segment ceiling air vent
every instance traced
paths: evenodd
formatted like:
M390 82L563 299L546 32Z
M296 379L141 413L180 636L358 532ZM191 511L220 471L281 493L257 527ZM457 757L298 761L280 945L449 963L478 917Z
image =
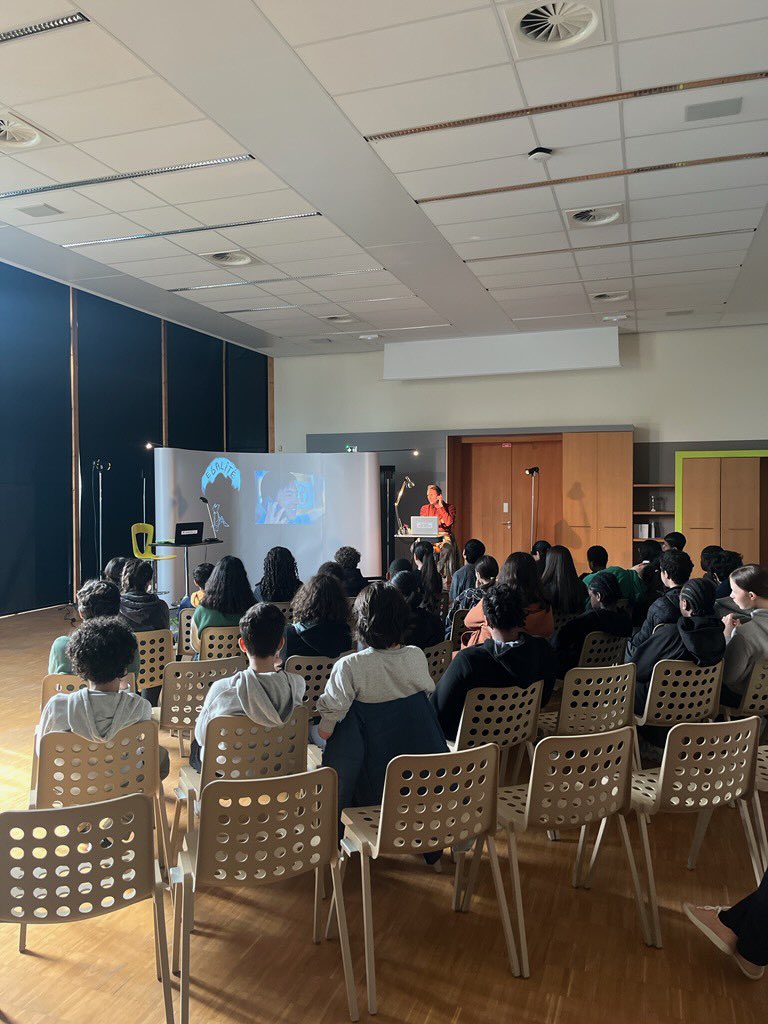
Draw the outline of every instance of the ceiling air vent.
M350 315L332 315L320 318L332 324L347 324L355 322L355 318Z
M533 3L529 1L509 4L503 9L505 24L518 58L534 57L604 41L605 37L600 0L556 0L544 3Z
M611 303L621 301L626 301L630 295L629 291L617 291L615 292L607 292L595 293L590 295L591 300L601 303Z
M31 217L41 218L42 217L48 217L57 215L61 215L63 211L49 204L42 203L18 208L18 212L23 213Z
M678 310L666 311L665 315L668 317L683 316L688 316L694 314L694 309L684 309Z
M39 144L43 136L37 128L8 114L0 118L0 149L22 149L31 148Z
M229 268L239 267L249 265L258 265L263 264L263 262L244 250L232 250L221 252L205 253L201 254L203 258L215 265L220 267Z
M612 205L600 206L575 210L565 210L566 216L570 227L579 228L604 226L623 222L623 207L620 203Z

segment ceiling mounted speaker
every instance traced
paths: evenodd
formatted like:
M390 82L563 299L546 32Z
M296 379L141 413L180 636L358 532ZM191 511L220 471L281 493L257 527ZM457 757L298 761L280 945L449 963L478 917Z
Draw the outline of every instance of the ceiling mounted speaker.
M553 53L585 45L592 45L605 40L600 0L554 0L544 3L533 3L529 1L508 4L503 10L505 24L515 50L516 56L520 59Z
M237 267L249 265L256 265L264 263L242 249L222 252L208 253L201 254L203 258L217 266L222 267Z
M0 149L24 149L33 147L39 144L42 138L41 132L31 125L16 118L12 115L8 115L0 119Z
M601 206L565 211L569 226L574 228L595 227L620 223L624 220L622 204L613 204L611 205Z

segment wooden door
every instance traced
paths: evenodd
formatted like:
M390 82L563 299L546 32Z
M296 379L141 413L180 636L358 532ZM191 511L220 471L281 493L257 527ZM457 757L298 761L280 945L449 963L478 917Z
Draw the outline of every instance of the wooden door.
M684 458L682 473L682 518L681 529L687 539L686 548L695 566L699 566L701 550L704 546L721 543L721 460L717 458Z
M525 474L525 469L537 465L540 471L535 483L534 506L534 540L543 539L556 543L556 527L561 518L562 496L562 441L559 434L550 439L544 438L540 441L514 443L512 449L512 521L509 554L513 551L529 551L531 547L531 478Z
M555 534L556 540L570 549L578 571L587 571L586 550L595 543L597 512L597 434L592 432L564 433L562 437L562 516L556 527Z
M630 431L602 432L597 434L597 466L596 543L605 547L609 555L609 564L629 567L632 562L633 435Z
M760 459L756 457L722 458L720 462L720 543L726 549L740 552L745 563L760 563Z
M487 444L465 444L468 458L464 471L465 486L464 501L468 502L467 519L466 537L475 537L482 540L488 553L494 556L501 564L510 552L511 520L511 482L512 448L502 446L501 441Z

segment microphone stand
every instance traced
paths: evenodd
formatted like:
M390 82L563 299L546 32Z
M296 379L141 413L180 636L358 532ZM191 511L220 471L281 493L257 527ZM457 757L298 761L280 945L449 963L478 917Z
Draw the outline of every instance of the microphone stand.
M210 523L212 530L214 539L218 539L216 529L209 505L208 499L201 495L200 500L205 505L209 518Z
M111 462L104 463L102 460L97 458L93 461L92 466L98 473L98 569L99 575L103 570L103 474L111 469Z
M534 467L530 471L526 471L531 479L531 512L530 541L530 548L533 548L535 537L535 495L536 479L538 478L539 472L538 468Z

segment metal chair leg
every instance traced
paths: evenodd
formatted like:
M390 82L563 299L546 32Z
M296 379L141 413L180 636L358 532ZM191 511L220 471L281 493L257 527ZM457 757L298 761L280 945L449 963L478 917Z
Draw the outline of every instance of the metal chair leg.
M762 862L749 813L749 809L747 801L742 798L737 801L747 843L748 851L750 856L757 888L761 883L763 874L762 867Z
M460 911L462 899L462 888L464 871L465 853L459 851L456 855L456 859L454 877L454 888L452 904L452 909L456 912Z
M314 896L313 919L313 943L320 944L322 937L322 930L320 921L323 880L322 876L323 868L319 867L314 870Z
M609 818L605 817L601 821L586 874L582 879L581 886L585 889L591 889L593 873L601 847L602 842Z
M580 829L577 847L577 852L572 874L572 884L573 888L579 888L581 884L582 870L582 864L584 857L584 853L588 835L588 825L584 824Z
M638 813L637 818L642 844L646 867L652 931L655 948L662 948L662 941L656 888L648 834L646 815Z
M477 880L482 852L482 846L483 840L481 836L475 841L468 876L461 908L462 912L466 913L470 911L471 902Z
M342 885L341 873L338 861L332 861L330 867L333 891L333 905L336 909L342 960L350 1019L354 1021L359 1021L359 1011L354 979Z
M500 869L497 852L493 836L486 834L485 843L488 852L491 869L507 950L510 967L514 976L519 978L521 971L516 945L509 915L509 910Z
M520 951L522 974L524 978L530 977L530 973L526 930L522 897L521 881L516 838L513 828L507 826L508 856L514 896L518 929L520 940Z
M377 1004L374 939L372 915L372 901L370 857L363 851L361 857L361 879L363 906L363 915L365 946L365 957L368 1009L370 1014L377 1014Z
M641 886L635 858L630 839L626 821L622 814L617 814L618 823L631 874L636 901L640 918L643 937L646 945L653 946L653 939L647 916L644 896Z

